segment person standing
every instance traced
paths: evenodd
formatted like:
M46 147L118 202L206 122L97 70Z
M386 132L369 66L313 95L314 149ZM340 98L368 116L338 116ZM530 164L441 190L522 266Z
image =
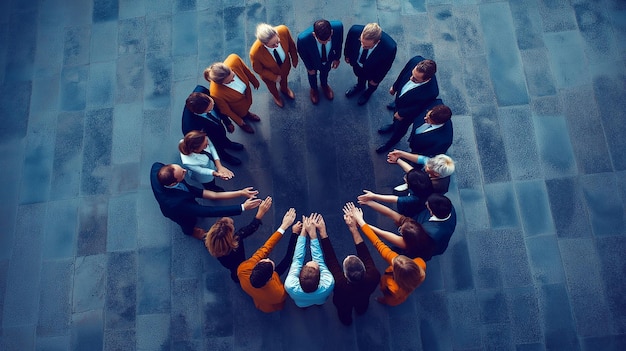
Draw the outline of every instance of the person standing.
M343 40L343 24L339 21L329 21L321 19L314 22L313 26L309 27L298 35L297 40L297 50L307 70L307 74L310 87L310 99L313 104L319 103L319 93L317 83L317 73L319 70L319 78L321 87L325 97L329 100L333 100L334 96L334 92L328 83L328 76L331 69L336 69L340 63Z
M298 62L298 57L296 45L288 28L284 25L273 27L265 23L260 23L256 29L256 40L250 49L250 59L253 70L262 78L273 97L275 104L282 108L284 104L275 83L279 84L281 93L291 100L295 99L295 95L292 90L288 88L288 76L292 66L296 69Z

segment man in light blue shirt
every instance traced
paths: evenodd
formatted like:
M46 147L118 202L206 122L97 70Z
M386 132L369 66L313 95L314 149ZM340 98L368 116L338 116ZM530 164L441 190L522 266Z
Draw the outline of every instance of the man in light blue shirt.
M317 235L317 229L322 233L326 234L326 229L324 221L320 214L314 213L307 217L303 217L303 227L297 241L291 266L284 285L286 291L293 300L297 306L302 308L314 305L322 305L330 295L334 287L334 279L331 273L325 264L323 255ZM305 246L307 239L307 234L310 238L310 245L312 260L304 264Z

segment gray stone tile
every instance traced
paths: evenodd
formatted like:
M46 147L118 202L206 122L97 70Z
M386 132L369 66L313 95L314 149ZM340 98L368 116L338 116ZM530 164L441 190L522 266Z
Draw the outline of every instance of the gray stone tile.
M88 66L64 66L64 67L61 73L60 94L60 110L65 111L79 111L85 109L86 103L86 96L88 72Z
M544 339L537 293L534 287L524 287L526 288L506 289L505 291L506 299L509 310L509 316L511 325L512 337L513 341L517 344L526 344L541 343ZM520 350L519 346L517 349Z
M34 349L34 325L20 325L18 326L4 326L2 336L0 339L0 345L3 350L12 351L16 351L29 350Z
M481 25L479 12L476 6L455 6L453 12L455 13L456 29L461 57L470 57L483 56L485 51L482 34L480 30Z
M535 49L521 51L521 56L524 66L524 70L530 96L548 96L556 94L556 90L550 66L544 65L537 65L536 62L548 62L548 52L544 47Z
M481 190L477 189L460 189L460 197L464 215L466 219L467 231L473 231L485 229L489 227L489 217L484 196Z
M120 196L114 196L109 199L108 204L109 205L107 219L108 219L107 226L107 252L118 251L135 250L137 247L137 227L136 204L136 198L135 194L125 194Z
M114 252L108 253L105 305L106 310L105 317L105 325L107 329L135 329L136 319L137 274L137 254L133 251L126 251L124 252Z
M98 255L93 255L76 257L75 262L74 280L72 298L72 312L77 313L93 310L100 310L104 307L104 303L106 287L106 278L107 256L103 254Z
M513 185L510 183L495 183L486 185L484 189L487 208L492 229L493 228L516 228L520 226L520 221L518 215L518 211L515 200L515 194Z
M600 174L588 175L581 177L581 183L593 232L596 236L613 235L624 235L626 232L625 213L624 206L620 197L616 179L613 173L604 173Z
M470 57L463 58L463 75L465 83L465 90L467 93L467 99L471 106L487 104L496 104L496 96L494 92L494 88L491 82L489 68L487 64L487 58L483 55ZM454 110L455 113L462 113L465 111L458 111Z
M520 50L539 48L543 46L542 33L543 35L542 20L537 4L538 0L530 0L523 3L514 1L508 3L509 4L517 38L517 44Z
M29 107L32 89L32 81L5 83L0 86L0 112L2 116L13 116L9 119L3 118L3 122L0 128L0 136L1 140L13 140L22 138L26 135L29 112Z
M590 62L606 62L619 55L617 48L616 37L613 32L609 14L604 7L594 6L586 2L578 2L573 5L579 31L586 45L585 50L586 56Z
M606 138L613 167L616 170L626 170L626 156L622 150L626 149L625 138L626 123L620 116L621 103L616 102L623 101L626 95L624 91L624 84L625 76L622 69L622 73L615 76L602 75L598 77L594 77L593 83L595 96L598 104L599 115L601 120Z
M184 56L196 54L198 53L198 43L197 32L195 26L190 26L189 23L197 23L197 16L196 12L180 12L172 16L172 56Z
M104 350L127 350L131 351L137 349L136 333L135 330L105 330L103 338L104 340Z
M77 242L77 255L82 256L106 253L108 212L108 198L95 196L97 197L88 197L82 198L79 208L79 230Z
M547 32L561 32L567 30L572 30L576 29L576 21L575 14L572 8L571 8L562 2L554 0L539 0L538 3L544 31Z
M455 27L456 21L452 11L451 5L447 5L433 4L429 9L430 28L431 36L431 40L438 43L434 47L435 53L435 57L458 58L459 56L459 47L458 38Z
M539 307L543 317L546 349L565 350L580 350L579 342L576 336L576 332L566 288L563 284L548 284L540 287L539 294Z
M626 330L626 315L625 311L626 301L623 294L621 293L626 285L626 280L624 280L621 274L626 263L623 255L623 251L626 246L626 241L622 235L617 237L601 237L596 240L596 245L602 274L604 291L606 293L608 304L616 332L623 334Z
M140 101L143 96L144 78L144 63L145 55L141 54L122 55L117 59L116 88L116 104L129 103L137 101Z
M0 323L2 323L4 307L4 300L6 293L7 278L7 274L9 266L9 262L10 263L8 259L4 259L0 261Z
M510 9L505 3L494 3L492 4L484 4L479 7L480 12L481 24L483 28L483 36L488 54L487 59L490 73L499 106L508 106L524 104L528 103L528 97L519 50L515 44L515 30Z
M569 88L586 84L588 83L590 78L588 73L580 70L580 58L584 57L584 52L582 40L578 31L562 31L558 32L544 34L544 40L547 48L551 71L554 75L557 88Z
M512 342L511 329L508 325L504 324L484 324L482 327L482 335L483 341L485 345L484 350L513 350L514 346Z
M23 325L36 325L39 308L39 298L41 254L41 244L43 221L45 213L45 205L40 204L24 205L18 207L15 231L20 234L15 236L13 246L12 255L6 276L6 287L12 287L5 292L2 323L4 328Z
M100 62L116 61L118 50L118 25L117 21L108 21L106 22L93 23L91 27L90 50L90 59L91 63ZM114 74L110 77L106 77L109 79L115 78ZM139 3L139 1L135 1L134 3Z
M171 269L170 265L171 259L171 249L166 247L164 248L148 248L138 251L137 263L137 271L138 275L137 282L137 311L138 315L161 313L168 313L170 309L171 293Z
M561 116L535 116L533 120L537 143L540 164L546 178L552 178L561 177L565 175L573 175L577 174L577 165L574 150L569 136L567 132L567 121Z
M124 163L122 164L115 164L112 166L112 170L110 190L112 194L116 194L136 191L139 185L141 176L140 173L140 167L139 163Z
M542 235L540 236L526 237L525 240L528 251L528 255L533 278L536 283L543 284L561 284L565 282L565 277L556 236L552 235Z
M547 180L546 185L550 201L550 207L555 224L557 236L561 238L588 237L592 234L586 204L584 200L581 186L578 178L564 178L560 179Z
M91 110L86 112L85 119L85 133L83 154L80 193L86 195L106 194L109 193L111 156L111 141L113 110L109 108L107 109Z
M142 118L143 114L142 105L138 103L130 104L117 104L114 109L113 113L112 130L111 162L114 164L119 164L135 162L139 162L141 155L141 148L138 143L141 139L143 119Z
M126 19L136 17L141 17L145 16L147 11L147 7L151 7L151 3L147 4L145 0L136 0L138 1L130 0L118 0L119 4L117 5L119 6L118 13L119 19Z
M84 116L82 112L63 112L58 115L57 119L55 149L50 192L50 200L67 199L77 196L79 191L81 172L83 141Z
M39 302L40 306L37 327L37 336L52 336L65 335L71 319L71 301L72 280L74 269L74 265L73 260L67 259L60 261L44 261L42 267L40 289L40 298Z
M506 296L502 290L477 290L476 295L477 301L480 313L480 319L483 324L506 323L509 323L509 310L507 305Z
M458 189L469 188L477 188L481 186L482 180L481 171L479 165L478 153L477 149L472 120L470 116L454 116L453 121L456 131L454 135L453 144L447 153L455 160L455 178L458 183Z
M530 286L533 282L529 264L528 254L524 242L524 234L519 230L508 229L495 231L493 234L495 236L494 240L497 246L497 255L503 282L505 288ZM515 261L515 265L510 263Z
M32 91L30 101L30 111L32 111L28 117L28 132L44 131L50 134L54 135L56 116L58 113L57 107L59 106L59 76L54 77L37 79L32 82Z
M199 338L202 334L202 311L196 307L196 302L200 300L202 295L202 286L197 279L175 279L172 283L172 295L181 297L172 301L171 310L171 317L170 336L173 341L187 340Z
M514 107L510 108L502 108L498 110L498 121L501 128L509 168L512 178L516 180L523 180L541 178L543 174L542 167L538 166L539 155L537 149L537 143L530 110L526 107Z
M474 290L450 293L447 295L448 301L448 308L450 315L451 325L453 333L453 345L454 349L461 349L480 348L482 344L480 326L481 328L479 304Z
M82 65L88 64L90 60L90 31L88 26L73 26L65 29L63 64L67 66Z
M153 195L151 190L147 190L138 192L137 203L137 217L142 219L136 223L138 227L137 238L137 244L139 248L148 247L163 247L171 245L171 239L173 235L181 235L180 227L170 220L164 217L161 213L158 204Z
M137 344L137 350L144 350L169 349L171 335L170 324L170 318L169 314L153 314L149 315L137 315L137 322L136 336Z
M144 75L144 107L153 109L158 108L164 108L170 106L170 93L172 73L171 63L169 57L162 56L150 53L146 57Z
M440 88L440 97L448 107L452 110L454 118L459 115L465 115L469 114L468 103L468 99L466 89L466 83L464 79L463 74L467 72L470 68L465 69L461 71L457 68L465 65L467 61L456 57L439 56L435 56L438 68L437 77ZM479 92L483 94L486 88L483 83L482 90ZM443 91L443 86L449 87ZM470 82L467 83L473 89ZM459 128L454 129L458 131Z
M104 328L103 313L102 309L97 309L80 313L76 313L72 315L71 338L71 349L74 350L97 349L102 349L104 340L103 333Z
M65 336L39 337L35 341L35 350L40 351L62 351L70 349L70 335L63 335Z
M226 337L233 336L234 327L233 322L234 307L230 292L231 288L240 288L233 283L230 283L225 270L218 267L219 272L205 274L204 281L205 286L202 297L203 305L203 329L202 334L214 337Z
M64 57L65 32L56 25L42 26L38 26L36 50L34 58L33 76L38 78L47 77L58 79L59 73L62 69ZM57 103L52 106L58 106Z
M8 32L6 49L11 55L6 55L6 61L4 77L4 81L27 81L33 79L33 66L36 48L35 49L37 34L37 26L36 19L38 16L37 10L25 10L16 12L12 16Z
M86 107L90 109L109 107L112 107L115 99L114 91L116 82L115 81L116 61L106 61L108 62L94 63L90 64L89 80L89 84L87 88L86 101Z
M470 256L468 251L468 243L464 240L463 240L450 244L446 251L446 255L441 257L445 263L443 266L443 275L445 282L446 290L451 292L455 291L472 289L474 286L474 281L471 266ZM430 277L430 264L428 267L428 279L432 278Z
M95 0L93 7L93 22L114 21L118 19L118 13L119 5L118 0Z
M41 248L41 254L43 259L62 259L74 257L76 254L76 239L78 236L78 204L80 203L78 199L71 199L67 200L57 201L48 203L44 225L43 244Z
M144 16L125 20L120 20L118 23L118 49L117 51L119 55L123 55L143 53L146 51L145 34L146 25Z
M554 225L548 199L545 182L539 181L531 181L516 183L515 187L517 195L518 207L520 210L524 231L527 236L531 236L541 234L549 234L555 232Z
M510 175L508 169L508 163L501 131L499 126L498 117L498 112L494 107L486 105L472 107L472 111L474 128L483 176L484 182L488 183L506 181L510 180Z
M49 199L51 182L50 182L53 165L55 139L55 135L49 131L54 129L56 122L54 119L49 119L39 127L49 127L47 131L41 130L32 130L28 133L26 142L29 147L25 149L24 164L22 171L22 177L20 193L20 203L24 204L40 202L44 202Z
M451 325L447 299L444 294L437 292L424 295L417 301L420 331L423 350L440 349L451 349L453 333Z

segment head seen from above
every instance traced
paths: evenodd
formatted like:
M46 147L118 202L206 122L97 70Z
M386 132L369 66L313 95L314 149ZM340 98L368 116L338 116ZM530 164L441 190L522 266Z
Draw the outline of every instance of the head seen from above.
M365 266L361 259L354 255L348 255L343 262L343 271L344 275L348 281L348 282L352 283L356 283L362 280L365 275Z
M205 238L205 245L210 254L215 257L220 257L228 255L232 251L238 248L239 244L238 240L234 236L234 223L231 217L224 217L216 221L216 223L211 226Z
M315 22L313 26L313 34L317 41L322 44L326 44L331 38L333 31L330 22L322 19Z
M309 293L316 291L318 287L320 279L320 275L319 266L316 261L308 261L302 268L299 276L299 280L301 287L304 292Z
M260 23L256 29L256 38L264 45L269 48L273 49L278 47L280 43L280 38L279 40L278 34L275 28L266 23Z
M382 35L382 30L377 23L368 23L364 28L360 36L361 45L363 49L372 49L379 42Z
M201 114L210 112L213 108L214 102L212 98L206 94L202 93L194 92L187 98L186 103L186 108L195 114Z
M207 81L213 82L219 84L226 84L231 83L234 79L234 72L227 66L221 62L216 62L204 70L204 76Z
M275 268L273 261L268 258L259 261L254 267L251 273L250 277L250 281L251 285L255 288L260 288L266 285L272 276Z

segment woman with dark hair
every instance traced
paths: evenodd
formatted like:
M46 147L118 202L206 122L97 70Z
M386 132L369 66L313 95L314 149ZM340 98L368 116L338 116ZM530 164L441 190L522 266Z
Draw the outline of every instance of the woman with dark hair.
M223 193L223 188L215 184L215 176L224 180L229 180L234 177L234 173L222 165L217 152L210 140L204 132L192 130L179 142L179 149L182 163L184 167L191 171L191 178L201 183L205 189Z

